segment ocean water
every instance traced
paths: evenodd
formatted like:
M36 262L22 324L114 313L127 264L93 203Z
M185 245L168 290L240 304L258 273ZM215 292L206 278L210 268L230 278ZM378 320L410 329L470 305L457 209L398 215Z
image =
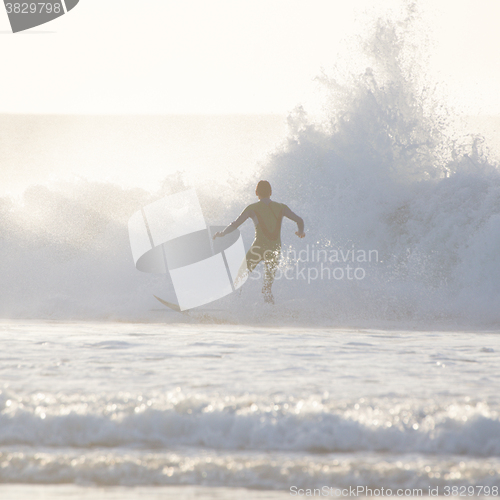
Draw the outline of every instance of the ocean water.
M458 117L438 89L427 81L419 57L413 8L403 20L380 19L361 42L353 69L339 65L319 75L318 106L301 104L286 118L286 133L277 117L1 117L3 180L0 202L0 498L239 498L262 499L287 498L314 489L332 496L378 496L402 490L402 496L497 496L500 483L499 351L500 307L500 191L498 117ZM207 224L227 225L253 200L256 180L269 179L275 200L284 202L305 219L307 238L294 237L295 225L286 220L283 226L283 259L273 288L277 306L263 305L259 269L239 292L183 315L164 308L152 295L176 301L169 275L141 273L134 268L126 224L133 213L155 200L188 187L196 188ZM253 227L249 222L241 228L246 248L253 238Z
M500 345L497 332L255 327L216 324L218 311L210 312L212 324L171 324L9 321L1 322L2 386L0 397L0 480L2 484L47 485L49 492L68 491L68 485L78 485L77 492L101 492L105 498L122 495L124 486L130 498L138 498L145 487L147 496L196 498L195 491L203 498L275 498L262 496L261 490L288 497L291 488L356 488L420 490L427 496L431 487L445 496L447 487L498 487L500 480L500 397ZM262 314L276 316L274 309ZM16 487L24 494L31 489Z

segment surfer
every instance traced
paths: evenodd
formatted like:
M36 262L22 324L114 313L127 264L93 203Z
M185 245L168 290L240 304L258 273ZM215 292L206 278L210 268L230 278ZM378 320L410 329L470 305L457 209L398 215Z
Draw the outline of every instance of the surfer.
M230 224L222 231L216 233L212 238L222 237L236 229L250 217L255 225L255 238L246 256L248 272L252 272L260 262L264 261L265 267L264 282L262 290L265 302L275 304L271 289L279 262L281 254L281 226L283 217L287 217L297 223L298 229L295 234L300 238L305 238L303 219L290 210L285 204L275 202L270 199L272 191L269 181L262 180L257 183L255 193L260 200L246 207L237 219Z

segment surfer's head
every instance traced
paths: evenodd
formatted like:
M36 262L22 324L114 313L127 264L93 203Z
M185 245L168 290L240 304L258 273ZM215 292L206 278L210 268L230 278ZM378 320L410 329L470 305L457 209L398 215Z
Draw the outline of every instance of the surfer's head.
M268 198L271 196L272 192L271 186L269 182L264 180L262 180L258 182L255 193L260 198Z

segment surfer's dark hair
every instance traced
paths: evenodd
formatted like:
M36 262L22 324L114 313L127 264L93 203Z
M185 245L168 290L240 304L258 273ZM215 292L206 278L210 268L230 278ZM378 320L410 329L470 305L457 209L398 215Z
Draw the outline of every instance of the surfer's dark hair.
M272 189L270 184L267 180L262 180L258 182L255 192L257 196L262 198L266 198L270 197L272 193Z

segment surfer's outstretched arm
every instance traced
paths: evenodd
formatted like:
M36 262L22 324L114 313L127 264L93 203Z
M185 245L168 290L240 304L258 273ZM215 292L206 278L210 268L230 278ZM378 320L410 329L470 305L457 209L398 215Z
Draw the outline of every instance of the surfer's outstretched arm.
M283 215L297 223L298 229L299 230L295 233L299 238L303 238L305 237L304 228L304 223L303 219L292 211L286 206L285 207L283 211Z
M236 220L231 223L222 231L218 232L214 234L213 239L217 237L222 237L238 228L239 226L249 218L252 217L252 210L246 208L240 215Z

